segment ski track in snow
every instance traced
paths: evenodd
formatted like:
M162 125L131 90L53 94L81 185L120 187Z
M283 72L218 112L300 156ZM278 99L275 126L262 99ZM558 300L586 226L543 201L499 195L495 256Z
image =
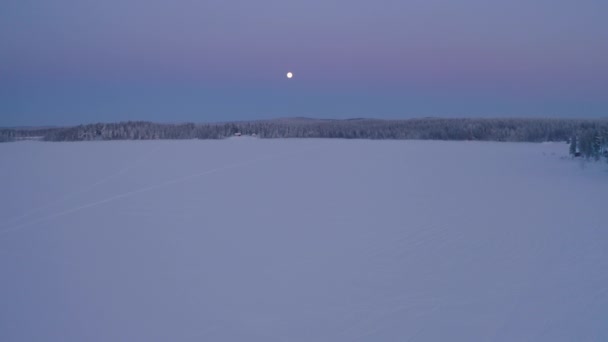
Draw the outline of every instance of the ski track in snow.
M67 200L86 193L105 183L118 177L126 173L137 166L141 162L158 150L158 148L152 149L125 167L114 173L102 178L83 188L59 197L33 209L21 215L8 220L5 224L0 224L0 228L10 226L7 230L14 229L18 226L12 226L15 223L30 217L51 206L59 203L63 203Z
M123 193L97 201L69 209L43 217L39 219L9 227L0 231L0 234L4 234L16 231L30 226L77 212L86 209L94 207L128 197L183 182L196 178L226 170L246 166L254 163L277 158L282 155L274 155L255 159L248 161L233 164L208 170L182 177L170 180L157 184L131 191ZM115 177L115 176L104 178L104 182ZM93 185L86 190L93 189ZM121 171L118 175L127 171ZM284 155L282 156L285 157L292 154ZM98 185L98 181L94 186Z

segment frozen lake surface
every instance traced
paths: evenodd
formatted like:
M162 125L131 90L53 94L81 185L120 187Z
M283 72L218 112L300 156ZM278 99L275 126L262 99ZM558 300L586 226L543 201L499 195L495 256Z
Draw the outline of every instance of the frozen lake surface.
M241 138L221 141L139 141L60 143L25 142L0 144L0 341L608 341L608 164L584 166L567 158L567 144L334 140L264 140Z

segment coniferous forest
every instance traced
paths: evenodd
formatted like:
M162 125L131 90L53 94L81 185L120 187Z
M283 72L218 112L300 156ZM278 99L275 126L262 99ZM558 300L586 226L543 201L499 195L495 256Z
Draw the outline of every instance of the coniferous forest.
M515 142L568 142L570 146L570 153L575 156L598 160L604 157L608 160L608 120L604 119L477 119L458 119L428 118L401 120L355 119L339 120L300 118L197 124L193 123L165 124L140 121L132 121L116 123L100 123L66 127L22 128L0 128L0 142L30 139L52 141L127 140L178 139L223 139L237 134L255 136L261 138L318 138L450 140L494 141Z

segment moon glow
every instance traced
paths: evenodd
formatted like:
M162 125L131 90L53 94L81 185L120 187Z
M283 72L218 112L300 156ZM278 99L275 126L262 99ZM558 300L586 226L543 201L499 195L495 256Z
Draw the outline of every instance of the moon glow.
M293 77L293 73L291 72L287 72L286 76L289 80L290 79Z

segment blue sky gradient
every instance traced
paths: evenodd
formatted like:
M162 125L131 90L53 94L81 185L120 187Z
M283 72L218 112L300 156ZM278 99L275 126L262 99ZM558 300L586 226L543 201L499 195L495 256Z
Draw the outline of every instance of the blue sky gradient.
M606 117L608 108L608 2L599 0L539 0L485 1L477 0L349 1L341 0L277 1L107 0L7 0L0 2L0 126L74 124L103 121L148 120L166 122L243 120L295 116L330 118L364 117L401 118L428 116ZM284 77L289 69L296 75L291 81Z

